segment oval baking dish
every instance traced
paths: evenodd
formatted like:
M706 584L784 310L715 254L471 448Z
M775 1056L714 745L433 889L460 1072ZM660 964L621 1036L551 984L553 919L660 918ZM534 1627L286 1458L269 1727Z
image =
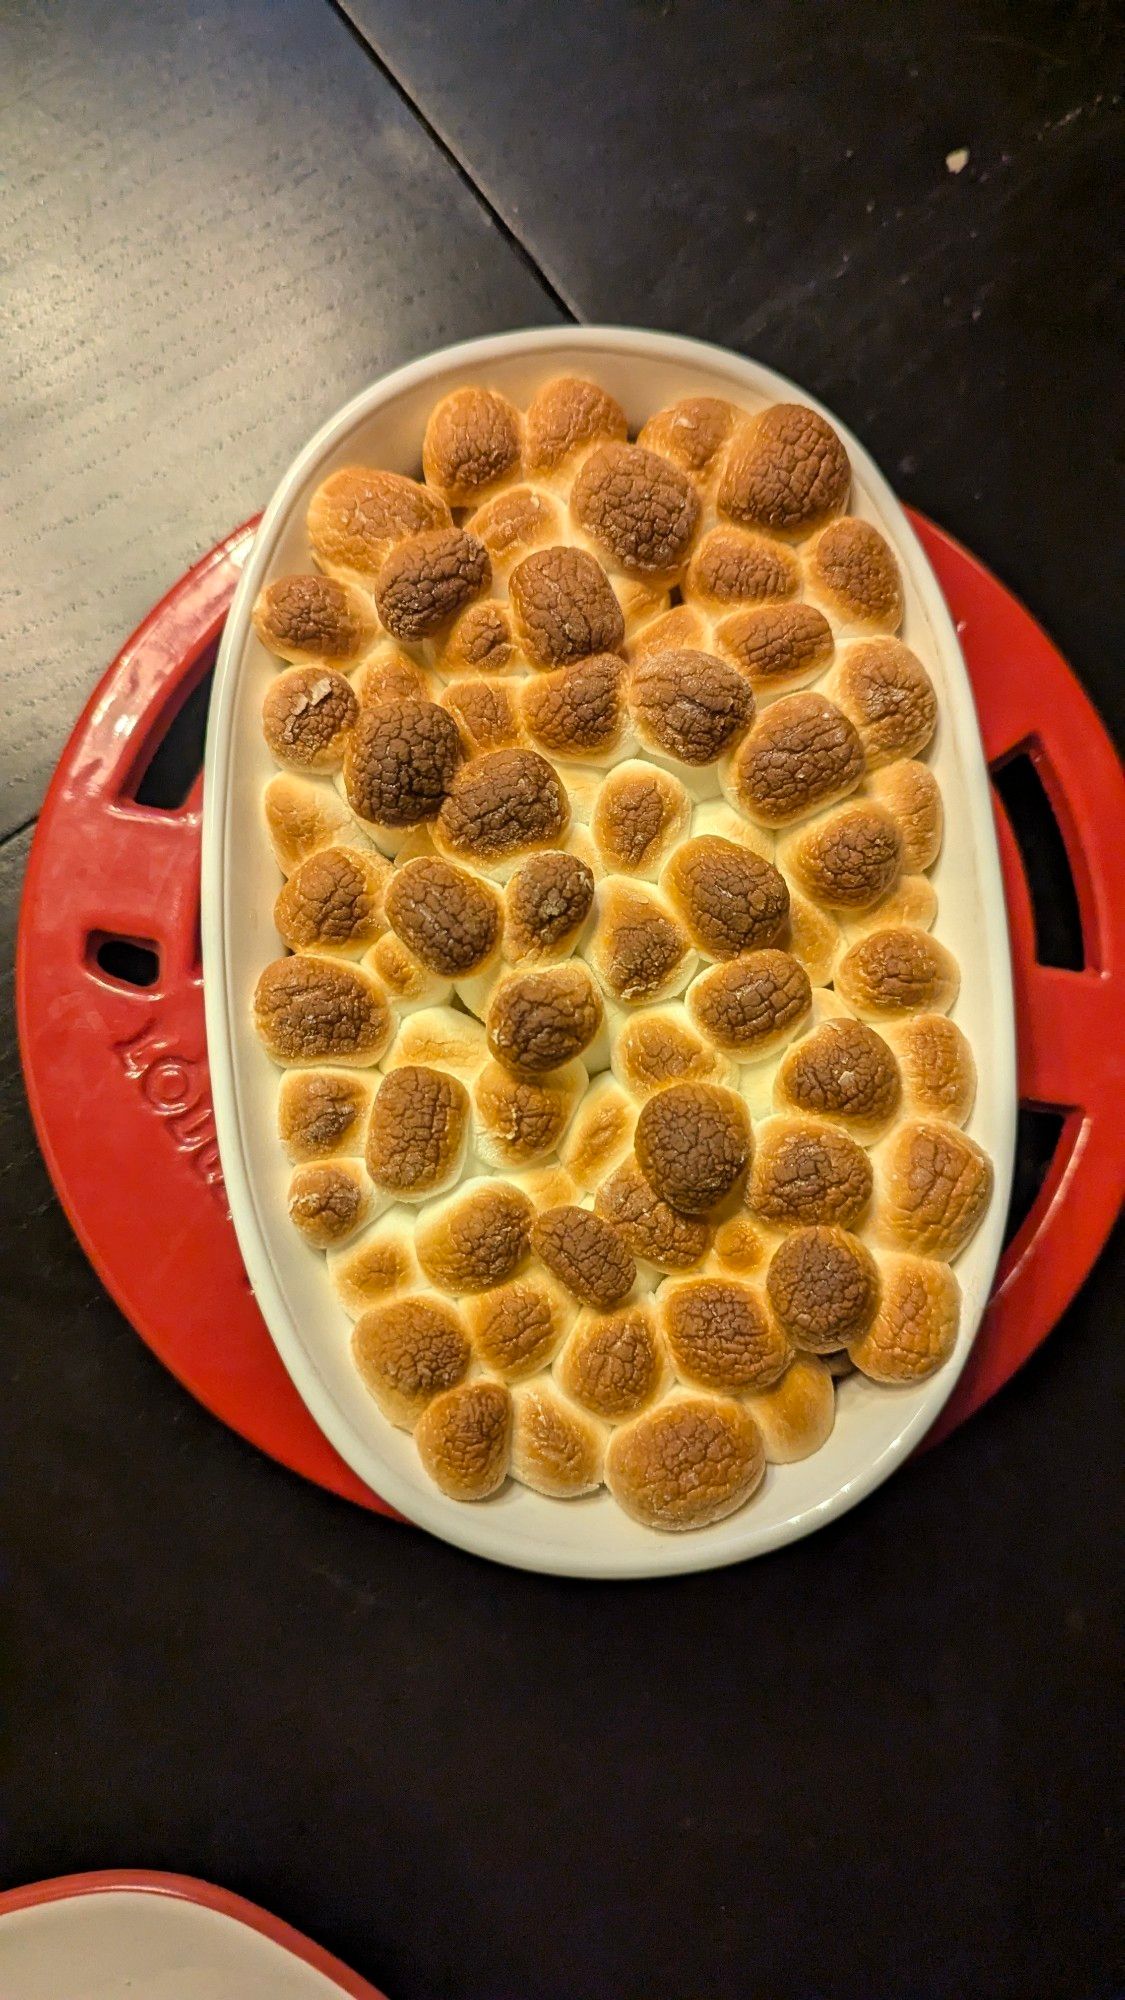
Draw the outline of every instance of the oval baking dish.
M279 949L270 917L279 882L261 820L261 790L275 769L260 728L262 696L273 665L252 630L251 611L261 585L277 574L308 567L305 511L314 488L337 466L360 462L416 475L427 416L435 402L459 384L485 382L523 405L552 374L591 375L623 405L634 432L653 413L685 394L727 397L751 410L780 400L817 404L786 379L724 350L670 336L612 328L555 328L496 336L448 349L396 371L358 396L317 433L286 474L267 508L227 623L215 678L205 765L202 928L208 1044L218 1137L231 1209L250 1281L285 1366L318 1424L355 1471L408 1518L461 1547L513 1565L565 1574L617 1578L698 1570L742 1559L805 1534L859 1500L891 1472L923 1436L950 1395L976 1333L999 1257L1011 1179L1016 1110L1013 1006L1006 920L987 775L969 683L950 617L928 563L896 499L863 448L827 410L850 456L854 479L851 511L877 525L898 557L907 604L902 637L925 661L939 696L939 729L929 757L946 808L944 845L931 877L938 895L938 934L961 965L956 1017L975 1051L979 1087L968 1130L993 1160L996 1187L984 1223L956 1265L964 1303L951 1359L924 1383L888 1391L855 1374L840 1385L838 1422L826 1443L807 1460L769 1467L764 1486L740 1512L688 1535L660 1535L631 1520L604 1491L564 1505L511 1482L493 1499L468 1506L446 1498L425 1476L409 1433L390 1427L371 1400L350 1358L350 1324L329 1282L325 1263L298 1238L286 1215L287 1166L276 1133L276 1071L253 1030L250 1002L259 975Z

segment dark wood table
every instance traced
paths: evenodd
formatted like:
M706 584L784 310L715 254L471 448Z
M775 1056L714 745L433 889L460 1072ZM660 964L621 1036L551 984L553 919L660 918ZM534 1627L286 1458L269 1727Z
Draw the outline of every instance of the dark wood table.
M196 1872L261 1901L404 2000L899 2000L1107 2000L1124 1989L1113 1960L1114 1563L1123 1368L1121 1264L1105 1259L1044 1350L988 1411L830 1530L758 1564L665 1586L589 1587L509 1573L362 1514L287 1475L214 1423L165 1375L100 1290L53 1199L25 1114L10 1009L3 1018L2 1140L4 1757L0 1819L4 1882L115 1864ZM258 505L311 427L387 365L462 335L571 316L651 324L723 340L787 371L841 412L911 500L973 546L1029 601L1111 720L1122 721L1113 403L1118 367L1109 224L1120 136L1121 43L1109 4L670 0L426 0L6 0L0 7L0 676L0 911L9 948L34 816L77 709L122 638L191 559Z

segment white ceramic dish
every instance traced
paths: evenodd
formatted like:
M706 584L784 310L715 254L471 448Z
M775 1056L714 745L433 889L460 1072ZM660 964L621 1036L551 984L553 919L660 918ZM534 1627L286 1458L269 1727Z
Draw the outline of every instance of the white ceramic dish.
M191 1878L141 1871L119 1871L58 1878L0 1894L0 1992L5 2000L157 2000L310 2000L384 2000L378 1991L287 1925L239 1897Z
M274 769L259 728L262 693L276 666L253 634L250 611L263 580L309 563L304 517L311 491L334 466L359 461L417 474L425 420L433 403L459 383L481 380L525 404L539 384L559 372L588 373L619 399L634 425L683 394L716 393L753 408L777 400L814 400L774 372L713 346L649 332L587 327L515 332L443 350L391 374L353 400L317 433L286 474L268 507L228 618L214 685L206 757L202 916L208 1044L219 1143L231 1209L250 1280L282 1359L316 1421L357 1474L412 1520L457 1545L502 1562L543 1571L609 1579L670 1574L736 1562L802 1536L851 1506L886 1478L927 1431L951 1393L976 1333L998 1260L1011 1180L1016 1108L1013 1006L1006 916L985 765L969 682L949 613L927 560L891 490L866 452L828 410L850 454L854 476L852 510L877 524L897 552L906 586L904 638L924 660L938 689L941 721L930 758L946 804L946 836L933 876L939 899L937 933L959 959L963 983L954 1016L969 1037L979 1069L978 1097L969 1129L993 1159L997 1184L986 1220L956 1266L963 1294L962 1321L954 1357L926 1383L892 1391L853 1375L841 1385L837 1425L826 1445L804 1462L769 1469L762 1489L740 1512L710 1528L682 1535L658 1534L631 1521L606 1493L564 1504L511 1483L490 1501L473 1506L446 1500L421 1469L411 1437L386 1423L351 1365L348 1320L330 1288L324 1259L300 1241L285 1212L288 1169L275 1130L277 1072L257 1042L249 1007L258 973L280 949L270 916L279 881L261 819L261 789Z

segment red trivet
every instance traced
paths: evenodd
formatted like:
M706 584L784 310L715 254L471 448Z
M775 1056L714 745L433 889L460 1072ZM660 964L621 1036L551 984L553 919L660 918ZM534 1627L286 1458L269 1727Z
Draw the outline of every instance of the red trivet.
M21 1051L35 1126L59 1197L96 1271L127 1317L178 1379L218 1417L288 1466L344 1496L389 1513L323 1438L286 1375L247 1285L228 1211L215 1141L206 1058L199 944L200 782L174 812L138 805L135 791L179 709L209 669L256 522L250 522L205 557L150 614L111 667L82 715L51 784L32 847L17 942L17 999ZM929 1442L945 1434L997 1391L1049 1332L1090 1269L1113 1224L1125 1169L1125 1069L1120 1052L1121 978L1125 954L1125 780L1101 721L1063 660L1023 608L959 545L918 516L913 520L945 591L965 650L992 770L1022 750L1032 757L1058 820L1077 891L1086 965L1079 973L1038 963L1028 879L1007 818L995 797L1014 954L1021 1103L1062 1111L1065 1120L1044 1185L1002 1261L992 1299L966 1369ZM108 937L146 944L159 955L156 983L141 989L107 974L96 956Z

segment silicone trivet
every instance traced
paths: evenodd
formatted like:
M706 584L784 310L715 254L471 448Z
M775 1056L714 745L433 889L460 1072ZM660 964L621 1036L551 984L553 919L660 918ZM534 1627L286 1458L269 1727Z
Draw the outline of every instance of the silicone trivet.
M57 1193L97 1273L133 1325L175 1375L213 1413L284 1464L342 1495L388 1513L320 1434L286 1375L248 1288L225 1198L210 1104L198 944L200 783L174 812L139 805L134 795L154 752L184 702L209 669L256 522L247 523L190 571L133 635L93 695L72 736L48 792L31 851L16 953L20 1043L33 1118ZM927 1443L945 1434L996 1392L1043 1339L1087 1275L1113 1223L1125 1168L1125 1071L1120 1050L1121 978L1125 952L1125 780L1101 720L1059 654L1017 601L959 545L917 515L913 521L951 605L972 678L988 757L993 770L1021 750L1031 755L1057 817L1076 886L1086 963L1078 973L1037 963L1029 886L1011 828L995 794L1015 964L1021 1103L1063 1111L1064 1125L1043 1187L1000 1264L996 1287L966 1369ZM156 982L142 989L106 974L96 957L107 936L149 944L160 959Z

